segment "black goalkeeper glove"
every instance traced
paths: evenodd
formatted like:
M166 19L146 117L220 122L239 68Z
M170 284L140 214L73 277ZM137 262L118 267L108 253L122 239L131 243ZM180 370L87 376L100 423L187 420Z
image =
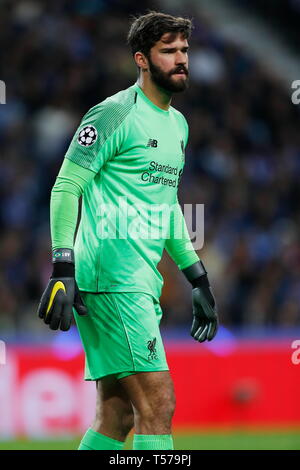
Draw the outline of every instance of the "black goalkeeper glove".
M216 304L208 279L206 270L202 262L200 261L183 270L182 271L193 287L192 293L193 313L193 320L191 330L191 336L197 341L202 342L206 340L211 341L216 335L218 327L218 318Z
M61 331L66 331L70 329L73 315L72 308L74 307L79 315L87 315L87 310L82 300L75 278L75 274L74 255L73 250L67 249L58 249L53 251L53 271L48 284L42 296L38 309L38 314L39 318L43 319L45 323L49 325L52 330L56 330L60 327Z

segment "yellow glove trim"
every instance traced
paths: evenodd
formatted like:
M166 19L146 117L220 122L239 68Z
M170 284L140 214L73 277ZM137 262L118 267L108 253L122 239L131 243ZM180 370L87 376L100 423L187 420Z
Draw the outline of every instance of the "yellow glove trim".
M52 289L50 297L49 302L46 313L46 317L49 312L51 308L55 297L58 291L61 289L66 293L65 285L64 285L62 281L56 281Z

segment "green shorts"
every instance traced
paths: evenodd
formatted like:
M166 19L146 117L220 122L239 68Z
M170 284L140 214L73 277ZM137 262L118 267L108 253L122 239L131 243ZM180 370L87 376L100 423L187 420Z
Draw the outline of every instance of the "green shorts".
M164 371L169 369L161 336L159 326L162 315L162 311L160 305L151 295L142 293L93 293L81 292L82 298L88 310L88 316L79 316L74 310L74 315L85 352L85 380L96 380L108 375L114 374L118 379L138 372L153 371Z

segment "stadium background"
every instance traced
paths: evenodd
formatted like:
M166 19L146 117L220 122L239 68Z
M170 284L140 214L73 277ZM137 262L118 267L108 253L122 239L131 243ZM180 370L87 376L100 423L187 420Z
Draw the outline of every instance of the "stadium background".
M190 338L191 314L190 287L166 255L159 266L166 280L161 301L164 313L162 331L177 395L177 408L174 420L175 444L180 449L300 448L300 407L298 398L300 366L300 308L299 182L300 166L299 107L291 102L291 81L300 78L292 67L278 67L279 60L298 55L300 2L296 0L272 1L272 8L266 8L267 1L226 1L226 13L235 12L233 24L225 15L220 23L227 24L230 34L221 31L217 11L225 4L220 0L206 2L171 0L143 1L143 8L134 0L53 1L3 0L0 5L0 79L6 82L7 103L0 106L1 183L0 234L0 339L6 344L6 364L0 366L0 448L76 448L80 435L89 424L94 408L94 387L83 382L83 358L76 328L67 333L48 331L36 317L37 303L50 275L49 196L70 139L82 116L89 107L136 81L136 71L125 40L130 14L144 13L147 8L193 17L195 28L191 41L190 64L191 85L187 93L175 97L172 104L184 113L190 125L190 136L179 196L181 203L205 203L205 244L199 254L207 266L217 299L221 322L217 338L210 344L199 345ZM267 29L266 37L282 46L276 55L267 54L268 39L255 45L255 33L251 38L250 17L252 27Z

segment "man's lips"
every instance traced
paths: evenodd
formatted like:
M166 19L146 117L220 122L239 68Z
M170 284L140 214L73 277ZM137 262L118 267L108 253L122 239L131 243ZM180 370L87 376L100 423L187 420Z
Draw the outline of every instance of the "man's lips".
M186 72L182 70L180 71L176 71L178 72L173 73L173 75L183 75L187 76L188 75L187 72Z

